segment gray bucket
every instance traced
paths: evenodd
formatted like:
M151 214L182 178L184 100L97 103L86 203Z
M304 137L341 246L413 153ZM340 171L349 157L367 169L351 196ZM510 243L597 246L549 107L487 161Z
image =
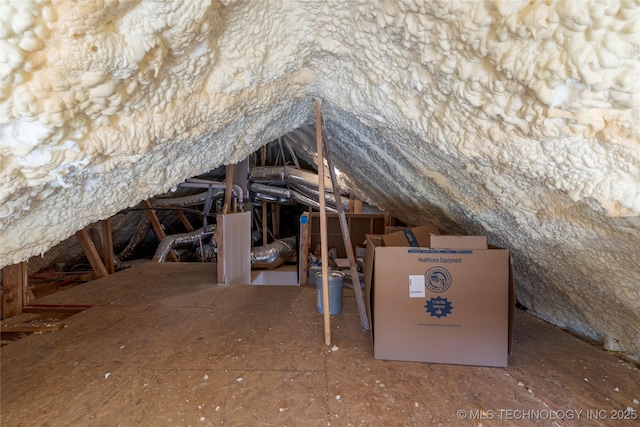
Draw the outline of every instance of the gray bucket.
M342 312L342 303L344 279L344 273L336 270L330 270L328 273L329 307L329 314L332 315L338 314ZM319 313L323 314L324 312L322 281L322 271L315 272L315 283L317 290L317 308Z

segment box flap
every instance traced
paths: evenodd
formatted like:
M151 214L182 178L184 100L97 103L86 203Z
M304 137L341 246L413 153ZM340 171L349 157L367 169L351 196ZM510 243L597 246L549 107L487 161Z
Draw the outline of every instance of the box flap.
M434 235L431 239L431 248L438 249L486 249L488 248L486 236L475 236L453 235Z
M382 240L380 235L367 235L366 246L366 255L364 267L365 298L365 306L370 327L372 343L373 343L373 296L374 288L373 284L374 268L374 262L375 248L382 245Z
M382 239L384 246L389 246L404 247L408 246L415 247L430 247L430 238L432 234L439 234L439 231L435 225L431 224L427 224L422 226L411 228L407 228L397 232L383 235Z
M508 341L508 354L512 355L513 340L516 303L515 282L514 277L513 264L513 260L511 256L509 258L509 308Z

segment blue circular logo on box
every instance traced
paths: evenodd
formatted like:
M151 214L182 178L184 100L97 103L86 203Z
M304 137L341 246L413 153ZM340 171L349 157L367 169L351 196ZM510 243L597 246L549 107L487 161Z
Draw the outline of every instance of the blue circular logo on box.
M437 266L429 269L425 274L425 284L427 288L431 291L436 293L440 293L446 291L450 287L452 282L452 278L450 272L446 269L442 267Z

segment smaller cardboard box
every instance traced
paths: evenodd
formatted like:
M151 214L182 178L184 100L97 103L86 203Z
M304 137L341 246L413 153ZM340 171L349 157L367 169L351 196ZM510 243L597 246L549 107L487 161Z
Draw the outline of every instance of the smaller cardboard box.
M423 247L430 247L430 241L431 235L435 235L439 234L439 231L435 225L431 224L427 224L418 227L410 228L405 228L400 231L383 235L382 238L384 246L400 246Z
M482 249L452 249L448 246L482 246L482 239L469 238L465 243L463 236L431 236L434 244L447 246L446 248L433 248L401 246L386 246L384 236L368 239L365 266L366 305L372 332L375 359L486 366L506 367L511 341L511 328L515 303L509 250L499 248L487 249L486 241Z
M430 247L433 249L488 249L487 239L486 236L472 236L450 235L434 235L431 239L431 243Z

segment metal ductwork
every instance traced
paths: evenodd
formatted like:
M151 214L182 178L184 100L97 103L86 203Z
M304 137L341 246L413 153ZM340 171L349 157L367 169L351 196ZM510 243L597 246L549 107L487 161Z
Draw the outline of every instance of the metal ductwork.
M258 247L254 247L251 252L251 263L253 269L274 269L282 264L295 253L296 247L296 241L295 237L287 237L289 238L280 239L266 245Z
M212 235L215 230L215 223L196 230L192 232L170 235L161 240L153 258L153 261L158 262L164 262L166 259L169 253L176 245L196 242L207 236Z

